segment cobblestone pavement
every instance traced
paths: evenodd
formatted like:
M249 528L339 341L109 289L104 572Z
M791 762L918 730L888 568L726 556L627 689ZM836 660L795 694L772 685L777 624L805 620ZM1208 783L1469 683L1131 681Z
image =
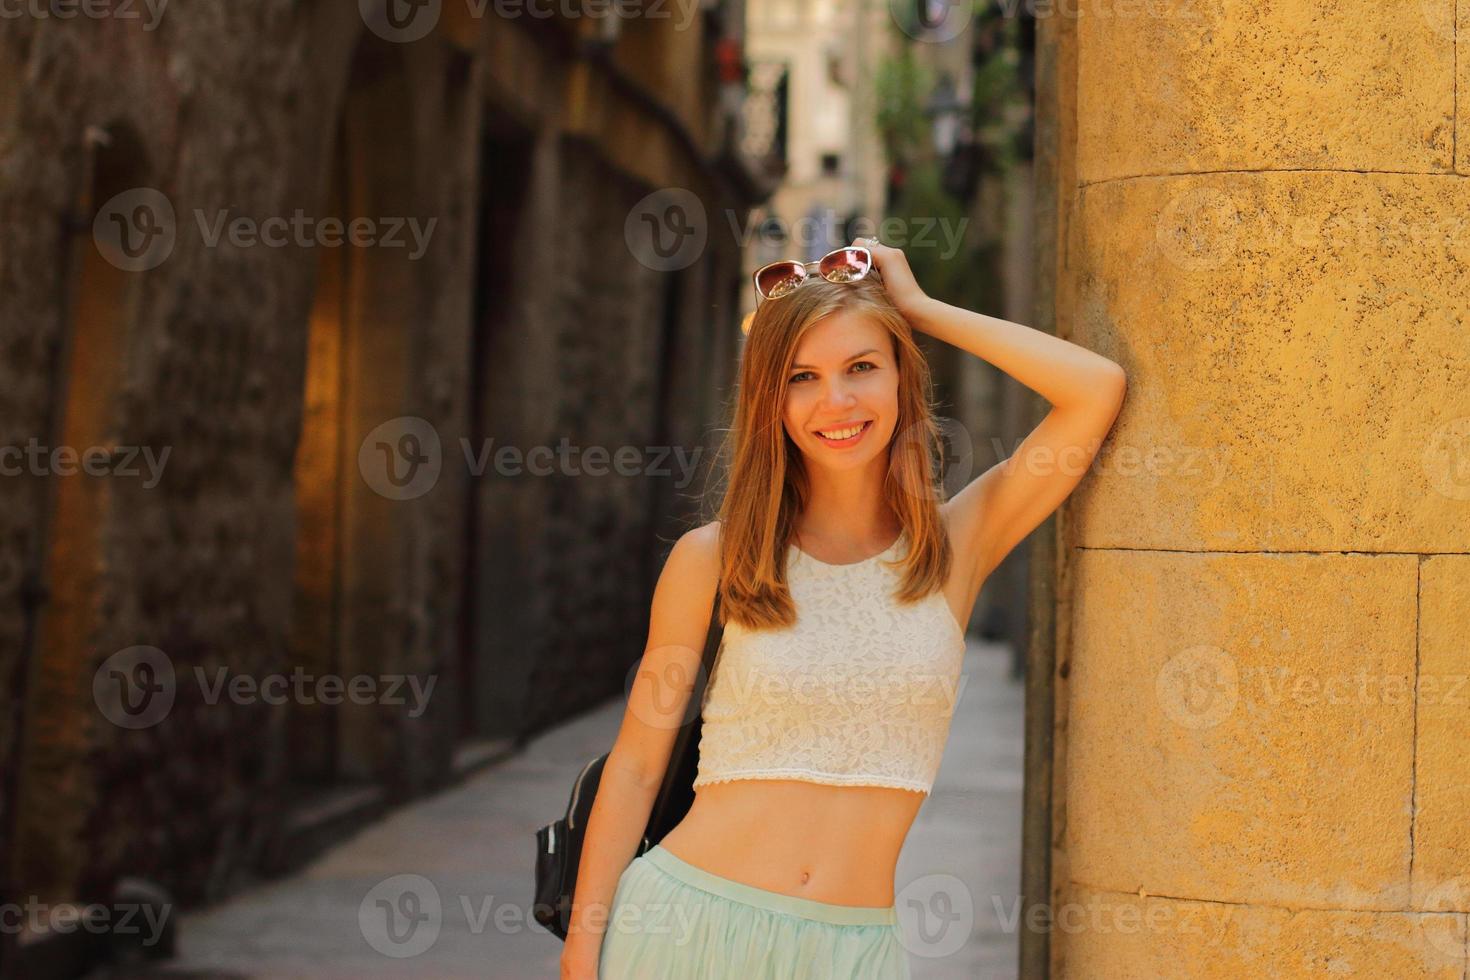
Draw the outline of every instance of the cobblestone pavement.
M623 705L615 700L538 738L522 753L439 795L407 806L335 847L299 872L181 917L178 956L164 971L131 971L129 979L157 978L405 978L519 980L557 977L560 942L526 918L531 899L535 828L565 808L567 791L581 763L609 748ZM1016 976L1023 712L1021 685L1008 679L1009 648L971 640L965 663L964 684L935 792L920 810L897 867L898 898L914 980L1013 980ZM401 943L387 939L382 902L397 903L399 911L430 924ZM403 903L400 874L427 878L411 891L421 900Z

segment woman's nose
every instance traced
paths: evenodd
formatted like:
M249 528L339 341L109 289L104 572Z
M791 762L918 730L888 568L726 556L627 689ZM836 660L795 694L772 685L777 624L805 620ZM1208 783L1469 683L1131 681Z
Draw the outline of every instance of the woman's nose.
M833 408L840 408L852 404L855 400L849 387L843 381L832 381L824 388L822 400L824 407Z

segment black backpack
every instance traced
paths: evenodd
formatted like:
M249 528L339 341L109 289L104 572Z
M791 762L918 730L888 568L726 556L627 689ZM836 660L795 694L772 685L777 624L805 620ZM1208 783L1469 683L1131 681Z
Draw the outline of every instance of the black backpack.
M585 829L608 754L604 753L585 764L574 782L565 815L536 830L535 893L532 912L535 920L563 941L567 936ZM678 730L667 768L635 857L645 853L679 823L692 805L694 794L692 783L697 773L699 740L702 729L702 715L699 709L724 632L719 620L720 602L717 589L704 651L689 703L696 710L693 718Z

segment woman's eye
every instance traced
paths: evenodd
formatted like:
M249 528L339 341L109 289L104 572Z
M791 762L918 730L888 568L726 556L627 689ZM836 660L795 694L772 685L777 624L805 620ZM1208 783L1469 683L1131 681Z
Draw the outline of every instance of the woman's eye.
M852 370L863 365L869 368L876 369L876 365L871 362L863 361L853 363ZM791 378L789 383L795 383L811 373L805 371L799 373ZM867 371L862 371L856 373L870 373Z

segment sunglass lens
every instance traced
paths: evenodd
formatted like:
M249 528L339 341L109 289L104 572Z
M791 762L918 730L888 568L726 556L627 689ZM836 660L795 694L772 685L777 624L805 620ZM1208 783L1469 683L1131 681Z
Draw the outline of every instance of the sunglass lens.
M821 275L830 282L847 282L863 278L870 271L871 257L865 250L856 248L845 248L834 251L823 257L820 268Z
M805 269L797 262L779 262L763 267L757 274L756 281L761 292L767 299L773 299L788 293L801 283L805 277Z

